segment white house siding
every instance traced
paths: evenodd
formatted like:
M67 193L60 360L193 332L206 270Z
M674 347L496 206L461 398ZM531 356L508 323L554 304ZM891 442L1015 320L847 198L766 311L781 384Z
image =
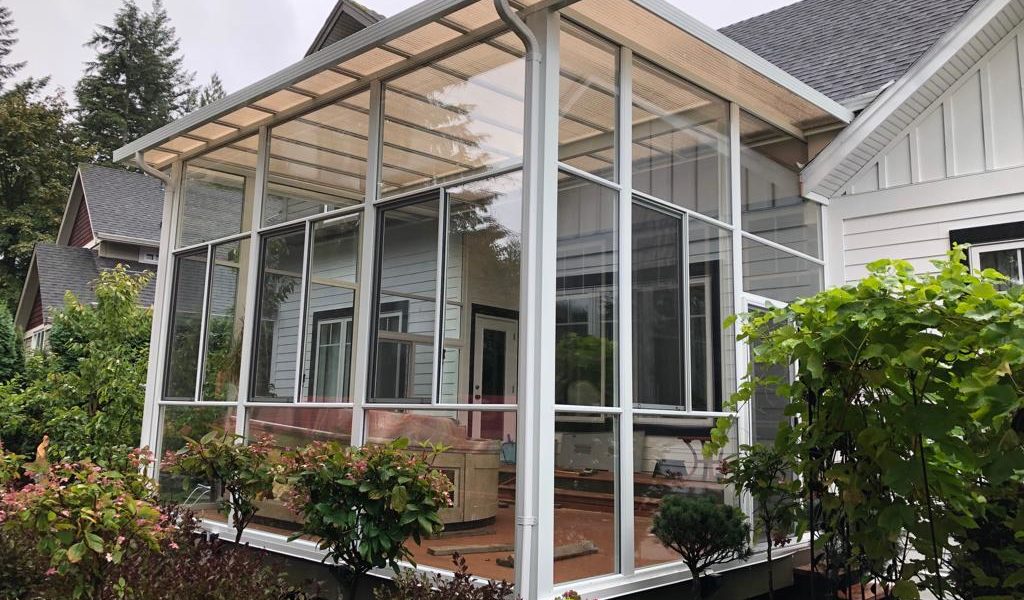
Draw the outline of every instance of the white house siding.
M986 53L974 56L974 64L950 86L947 82L934 101L856 174L842 191L841 195L854 195L919 183L1015 167L1024 165L1024 95L1022 91L1022 57L1024 53L1024 25L1018 25ZM932 81L924 87L936 85Z
M828 284L835 285L857 281L866 274L866 265L882 258L898 258L907 260L922 272L933 270L930 260L943 258L950 247L950 231L974 227L1024 221L1024 167L1020 167L857 195L834 198L827 212L829 237L828 252L829 273Z

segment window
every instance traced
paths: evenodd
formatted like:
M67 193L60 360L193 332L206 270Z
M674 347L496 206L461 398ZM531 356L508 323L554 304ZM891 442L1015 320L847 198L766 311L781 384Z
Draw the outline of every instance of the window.
M722 221L730 222L729 173L729 107L726 102L657 67L639 59L634 61L632 113L633 188L640 192Z
M158 264L159 260L159 254L157 250L142 248L140 248L139 253L139 262L146 264Z
M992 269L1008 277L1011 285L1019 285L1024 283L1024 240L1018 240L1009 242L972 246L970 250L971 264L974 269Z
M248 181L255 175L257 143L257 136L252 136L210 152L188 163L185 169L178 230L177 247L189 246L230 236L247 230L253 185Z
M207 304L206 343L204 362L203 400L222 401L233 401L237 399L241 349L244 321L245 289L240 283L242 279L241 269L249 260L249 239L217 245L212 252L214 260L211 271L210 290Z
M617 178L615 162L618 84L617 75L617 51L616 47L573 25L565 23L562 28L560 40L559 139L559 160L587 172L613 181Z
M743 265L744 291L783 302L790 302L800 298L814 295L822 289L824 273L821 265L800 257L757 242L748 238L743 239Z
M261 250L261 275L256 316L259 327L255 342L252 401L295 401L296 385L296 358L298 353L305 239L305 231L300 227L264 237Z
M799 173L808 159L806 143L787 134L759 119L743 112L740 119L741 157L742 225L744 230L812 256L821 257L821 207L818 203L803 199L800 194Z
M572 176L563 176L559 189L557 227L558 231L556 297L556 385L555 398L558 405L617 406L617 361L616 354L617 300L617 243L618 221L617 214L618 192Z
M200 349L207 268L207 249L203 249L177 256L175 260L175 271L165 377L164 398L168 400L194 400L196 396L197 373Z

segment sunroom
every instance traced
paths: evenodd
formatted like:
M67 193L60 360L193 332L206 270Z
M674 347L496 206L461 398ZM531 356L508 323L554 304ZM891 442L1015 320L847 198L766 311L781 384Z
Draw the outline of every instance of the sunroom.
M225 428L250 437L268 435L284 448L324 438L357 445L403 437L450 446L438 465L456 485L455 505L444 513L446 533L413 549L420 567L446 569L451 547L488 548L465 556L475 575L516 581L524 598L549 598L570 587L605 597L688 579L685 567L648 532L652 513L664 494L697 494L745 506L718 478L718 458L705 458L701 448L747 368L747 351L722 324L726 316L817 292L823 283L822 204L802 197L798 171L808 160L808 132L850 120L847 110L661 0L455 0L429 0L351 36L253 85L121 148L115 156L168 181L143 441L160 455L208 429ZM263 504L247 541L288 555L320 560L314 542L287 541L297 517L271 500ZM739 415L735 444L770 440L783 414L767 392ZM202 508L212 492L164 478L164 493ZM210 510L207 524L215 530L223 517Z

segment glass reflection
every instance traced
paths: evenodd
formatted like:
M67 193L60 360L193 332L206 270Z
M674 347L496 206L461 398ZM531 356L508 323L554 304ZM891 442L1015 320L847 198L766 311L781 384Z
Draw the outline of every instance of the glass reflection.
M617 405L615 332L617 319L617 214L618 192L571 176L564 176L559 187L556 304L556 390L555 395L556 403L569 405L612 406Z
M235 431L235 407L201 406L163 406L158 457L178 450L185 446L186 438L199 439L211 431L230 432ZM174 503L195 511L199 517L222 521L226 521L227 515L220 512L218 501L222 492L213 482L189 480L162 470L157 474L161 501Z
M559 161L609 180L616 180L617 175L615 161L618 84L617 75L617 50L614 46L572 25L564 24L560 35L559 128Z
M207 336L202 400L225 401L236 401L238 393L238 385L241 357L241 347L244 322L245 288L243 278L249 259L249 240L243 240L215 246L213 250L214 262L212 269L208 307Z
M299 319L301 296L302 271L305 236L304 229L294 229L267 237L263 241L261 255L261 277L256 315L258 328L255 343L252 400L257 401L292 401L295 397L295 380L296 358L300 330Z
M745 291L785 303L791 302L800 298L814 295L822 289L824 275L822 266L805 259L749 239L743 238L743 283Z
M688 284L690 321L691 381L691 409L697 411L722 411L724 389L732 389L735 378L735 344L731 343L734 338L731 327L723 331L724 318L735 313L732 278L732 236L730 232L692 217L689 221L689 280Z
M207 250L203 249L176 257L175 261L174 286L167 355L167 363L163 395L166 400L195 400L197 372L200 347L201 325L206 284Z

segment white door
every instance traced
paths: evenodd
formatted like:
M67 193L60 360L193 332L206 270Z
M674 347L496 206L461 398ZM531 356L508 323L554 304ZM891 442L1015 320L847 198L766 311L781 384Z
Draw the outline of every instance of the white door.
M474 321L474 329L471 404L516 404L516 390L518 374L518 324L516 320L481 314L477 314ZM514 424L515 414L481 413L481 418L474 419L472 435L478 438L504 440Z

